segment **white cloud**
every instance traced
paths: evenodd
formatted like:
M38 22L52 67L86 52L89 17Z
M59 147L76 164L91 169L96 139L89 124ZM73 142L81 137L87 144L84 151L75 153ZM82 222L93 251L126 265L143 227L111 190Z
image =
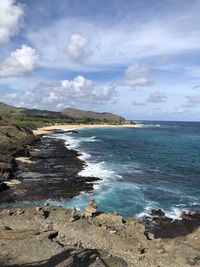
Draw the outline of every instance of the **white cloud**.
M70 38L69 43L67 47L67 51L69 56L73 61L82 62L89 58L92 54L93 53L90 47L90 46L89 42L87 38L81 35L77 34L74 34L70 36Z
M60 110L62 108L69 106L79 106L83 104L102 105L109 102L109 101L113 101L118 94L114 85L109 85L99 86L95 84L92 80L89 80L82 76L78 76L73 79L69 80L42 82L30 89L24 94L19 95L14 99L15 104L18 103L22 103L27 107L34 107L36 102L39 107L43 109ZM12 99L9 100L12 101Z
M146 102L151 103L157 103L166 102L167 98L168 97L164 94L166 93L160 92L156 92L152 93L149 97Z
M121 85L122 85L130 87L147 86L151 86L152 84L152 80L150 76L150 71L148 67L149 66L144 65L134 64L130 66L125 70L125 72L124 79L118 83Z
M67 68L73 70L87 70L94 71L104 69L112 69L119 67L129 66L132 62L157 57L164 58L164 63L168 63L168 58L173 59L174 55L178 55L200 49L200 37L198 23L187 24L187 26L183 31L184 23L177 18L183 14L178 14L171 18L167 17L157 18L153 21L141 20L131 20L127 18L118 22L114 22L111 20L110 24L101 23L97 20L91 20L87 17L83 18L65 18L45 27L41 27L39 31L35 32L29 32L27 37L41 53L43 56L40 65L50 67ZM80 62L83 64L75 64L67 58L66 47L66 37L69 41L71 59L75 61L79 61L82 54L88 56L81 59L84 59L91 55L91 46L94 50L90 61ZM151 65L162 65L154 60L153 60ZM191 20L193 21L194 14L190 12ZM77 36L74 41L72 36ZM46 43L50 44L47 48ZM182 67L183 64L177 64Z
M21 76L26 74L32 72L37 63L38 57L36 50L26 45L22 45L22 47L12 52L0 65L0 78L13 77Z
M17 34L19 31L24 13L22 5L16 4L14 0L1 0L0 3L0 43L4 43L9 41L10 37L11 37Z

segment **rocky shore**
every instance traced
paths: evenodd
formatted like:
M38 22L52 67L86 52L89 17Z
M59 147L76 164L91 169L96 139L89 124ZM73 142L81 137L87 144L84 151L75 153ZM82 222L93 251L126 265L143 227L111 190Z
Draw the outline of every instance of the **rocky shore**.
M144 225L137 218L125 218L116 214L96 212L96 206L93 199L84 212L52 206L36 207L25 209L5 209L0 212L0 266L10 266L15 267L19 266L28 267L28 266L47 267L55 266L60 267L123 267L127 266L134 267L141 267L145 266L152 267L171 267L200 266L200 227L198 227L190 234L174 238L155 238L153 234L147 233Z
M0 173L0 192L1 192L8 189L9 188L6 183L9 180L14 178L14 174L16 167L16 163L15 159L16 155L21 156L28 156L29 154L29 145L31 145L38 139L33 134L29 127L22 127L15 125L10 125L6 122L0 119Z
M50 266L67 267L98 267L102 266L111 267L121 267L125 266L138 267L146 266L151 267L169 267L200 266L200 214L182 214L182 218L178 220L173 220L167 217L162 210L152 210L152 214L141 219L132 217L126 218L116 214L97 212L97 204L92 199L85 211L79 211L46 205L39 207L4 209L0 209L0 266L10 266L15 267L19 266L28 267L34 266L41 267ZM34 136L30 130L25 128L5 126L1 128L0 136L4 136L0 141L1 154L0 159L1 178L0 189L0 203L8 203L6 205L28 201L29 203L47 199L60 200L77 196L83 191L92 191L94 183L98 183L98 177L82 177L77 174L84 168L84 162L79 159L77 151L67 149L63 140L55 139L47 136L39 137Z
M63 140L61 140L45 137L41 137L34 140L28 147L24 147L24 150L19 150L12 155L13 164L9 165L13 175L4 179L4 183L9 185L10 189L0 193L0 202L5 203L21 201L32 201L49 199L56 200L71 198L78 195L83 191L91 191L93 188L93 183L100 179L93 177L82 177L77 174L84 168L84 162L78 158L78 152L66 148ZM13 183L12 181L18 181Z

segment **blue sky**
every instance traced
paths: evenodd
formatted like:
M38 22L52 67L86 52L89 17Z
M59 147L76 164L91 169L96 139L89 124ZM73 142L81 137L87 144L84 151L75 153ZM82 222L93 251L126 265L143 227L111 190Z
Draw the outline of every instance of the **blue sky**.
M129 119L172 120L200 120L200 0L194 0L111 0L107 1L87 0L83 1L79 0L0 0L0 101L17 106L55 110L61 110L68 106L90 110L115 112Z

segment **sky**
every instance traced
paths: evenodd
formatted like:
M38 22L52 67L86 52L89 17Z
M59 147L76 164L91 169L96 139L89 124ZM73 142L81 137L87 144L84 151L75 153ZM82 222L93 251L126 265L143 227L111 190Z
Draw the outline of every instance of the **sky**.
M173 120L200 121L200 0L93 0L0 0L0 102L22 107L44 109L60 111L67 107L71 107L102 112L111 112L121 115L128 119L143 120Z

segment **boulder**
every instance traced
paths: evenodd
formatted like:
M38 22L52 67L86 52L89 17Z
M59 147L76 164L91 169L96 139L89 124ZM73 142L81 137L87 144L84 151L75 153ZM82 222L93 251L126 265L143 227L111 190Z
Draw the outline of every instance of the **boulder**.
M89 203L84 212L85 217L94 217L92 216L96 215L97 209L97 205L95 199L92 197L91 196Z
M152 216L161 217L165 217L165 212L160 209L155 210L157 209L153 209L151 210L151 214Z

